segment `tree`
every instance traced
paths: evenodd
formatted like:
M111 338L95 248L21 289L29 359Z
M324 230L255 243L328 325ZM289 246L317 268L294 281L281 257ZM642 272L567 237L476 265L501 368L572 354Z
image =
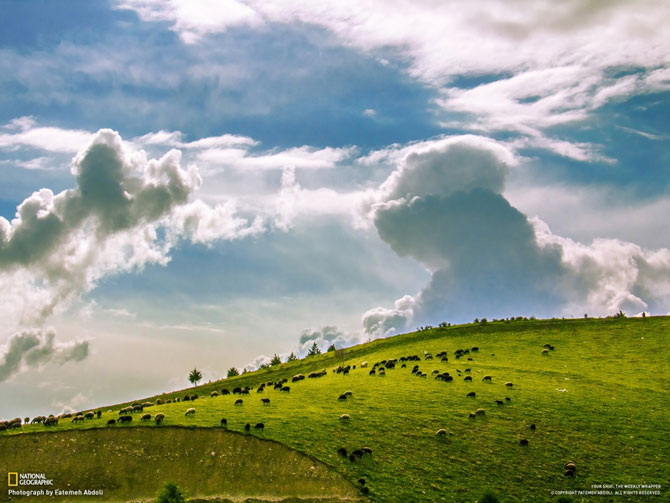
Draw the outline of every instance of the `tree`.
M273 357L270 362L270 365L273 366L279 365L281 364L281 360L279 356L275 353Z
M294 352L290 352L292 353L288 356L286 361L289 362L294 361L298 359Z
M309 350L307 356L312 356L321 354L321 350L319 348L316 342L317 341L315 341Z
M186 499L184 494L178 487L175 483L169 482L164 486L157 499L157 503L186 503Z
M332 352L336 350L336 348L334 344L332 344L328 347L327 352Z
M195 385L202 379L202 375L200 371L195 368L189 373L188 380L194 385Z
M239 370L234 367L232 367L228 369L227 373L227 377L229 378L240 375Z

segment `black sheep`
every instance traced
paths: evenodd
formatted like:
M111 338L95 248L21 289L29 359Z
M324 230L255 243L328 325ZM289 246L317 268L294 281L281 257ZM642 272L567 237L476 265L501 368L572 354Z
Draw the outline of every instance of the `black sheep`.
M257 430L264 430L264 423L258 423L253 427Z

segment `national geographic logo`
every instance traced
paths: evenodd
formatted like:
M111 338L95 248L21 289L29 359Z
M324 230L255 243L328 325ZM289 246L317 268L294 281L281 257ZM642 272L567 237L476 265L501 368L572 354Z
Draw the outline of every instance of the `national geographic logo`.
M27 486L53 486L53 480L48 478L45 473L28 473L8 472L8 487Z

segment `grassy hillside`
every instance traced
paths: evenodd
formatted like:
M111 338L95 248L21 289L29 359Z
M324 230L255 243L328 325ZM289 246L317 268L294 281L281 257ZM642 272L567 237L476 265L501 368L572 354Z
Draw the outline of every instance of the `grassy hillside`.
M500 322L435 329L377 341L340 352L322 355L183 391L139 400L172 399L197 392L198 400L151 407L144 412L166 414L162 426L187 425L219 428L220 418L227 418L229 430L242 432L245 424L263 422L266 429L247 434L275 440L333 467L353 483L364 477L371 501L477 501L489 489L503 501L559 501L552 491L590 490L593 484L663 483L663 496L613 497L614 501L668 501L670 474L670 424L667 411L670 385L670 318L657 317L644 319L556 320ZM116 431L118 442L123 442L126 431L139 431L126 426L105 427L108 418L118 418L120 405L102 408L103 417L74 424L63 420L53 431L102 427ZM328 371L325 377L286 383L292 388L289 393L268 388L257 394L258 384L324 368ZM416 354L422 360L387 370L384 377L367 373L375 362ZM254 388L241 406L233 405L238 395L208 397L210 391L249 385ZM364 447L372 448L372 454L349 460L336 452L342 447L350 451ZM564 464L572 460L577 466L576 477L564 476ZM446 350L449 361L425 360L425 352L433 355ZM455 349L478 347L480 351L455 359ZM454 382L435 380L432 371L450 372ZM333 373L335 366L357 365L348 375ZM22 433L46 430L42 425L24 426ZM427 378L416 377L410 371L417 363ZM594 501L593 496L573 496L567 501ZM470 419L469 414L482 407L486 414ZM349 399L339 402L338 397L347 390L353 391ZM544 344L554 345L555 350L542 354ZM5 449L0 450L0 464L6 466ZM187 417L184 411L194 406L196 413ZM463 381L468 367L473 382ZM262 405L261 398L271 398L270 406ZM341 413L350 415L349 422L340 420ZM368 369L360 369L363 361L369 361ZM141 424L135 413L132 425ZM447 435L435 435L443 427ZM142 425L157 428L152 421ZM465 396L474 390L475 399ZM481 380L490 374L491 382Z

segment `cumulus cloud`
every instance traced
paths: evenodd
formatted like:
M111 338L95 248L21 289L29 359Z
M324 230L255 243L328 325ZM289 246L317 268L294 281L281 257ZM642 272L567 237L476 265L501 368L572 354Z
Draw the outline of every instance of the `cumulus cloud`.
M409 295L406 295L394 302L394 309L389 309L381 307L377 307L369 310L363 314L362 319L363 333L362 335L363 341L386 337L399 333L403 330L408 328L414 317L414 312L417 302L415 298Z
M166 264L169 260L169 252L180 238L204 243L217 239L235 239L262 231L263 225L259 218L250 223L237 215L233 202L210 207L199 200L190 199L202 181L195 167L182 168L180 151L171 150L159 159L148 159L143 151L134 151L126 147L118 134L110 130L100 130L72 162L71 168L77 187L55 194L47 188L35 192L18 206L15 218L10 221L0 217L0 276L3 286L1 311L5 319L20 325L41 322L59 306L78 294L92 289L100 279L110 274L140 269L147 264Z
M58 153L74 153L85 147L91 140L92 134L86 131L66 129L55 127L38 126L32 116L27 116L14 119L0 128L0 150L7 150L11 151L23 148L31 148ZM31 166L25 166L31 169L36 169L35 163L39 162L41 167L41 161L35 160Z
M70 361L76 362L84 360L88 356L89 350L89 341L77 341L65 343L55 343L56 332L52 329L32 329L19 332L12 335L5 346L0 358L0 382L7 380L13 375L19 372L24 368L39 368L47 364L63 364Z
M620 309L631 313L650 308L657 312L665 312L670 301L670 250L649 251L631 243L614 240L598 240L586 245L552 234L540 219L530 220L508 202L502 194L506 177L517 161L507 147L491 140L468 136L436 141L403 149L398 167L381 186L369 207L369 215L380 236L398 255L415 258L432 272L431 280L412 300L409 308L401 309L396 301L395 309L376 308L366 312L363 319L364 331L384 336L408 325L410 319L418 322L465 321L481 316L502 317L513 315L529 315L552 316L558 313L588 312L596 315L612 314ZM390 152L391 159L398 153Z

